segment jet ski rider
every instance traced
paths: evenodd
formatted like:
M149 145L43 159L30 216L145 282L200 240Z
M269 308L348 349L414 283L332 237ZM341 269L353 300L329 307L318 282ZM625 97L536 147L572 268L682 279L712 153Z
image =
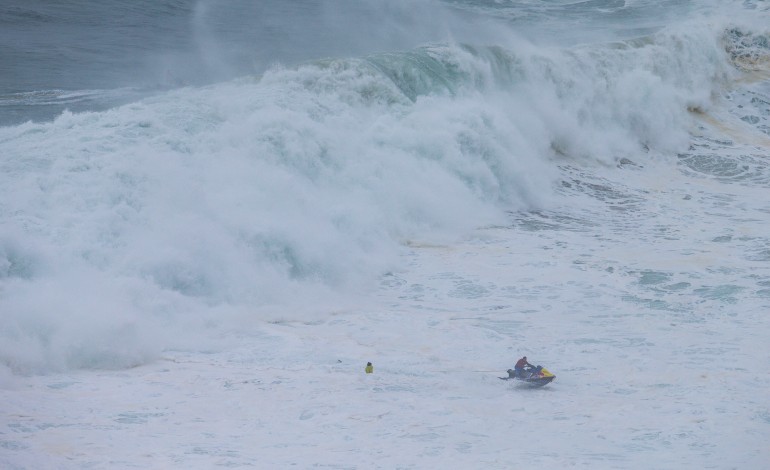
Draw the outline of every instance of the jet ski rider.
M527 358L528 357L524 356L515 363L514 369L516 377L523 378L524 376L525 367L533 368L534 366L527 362Z

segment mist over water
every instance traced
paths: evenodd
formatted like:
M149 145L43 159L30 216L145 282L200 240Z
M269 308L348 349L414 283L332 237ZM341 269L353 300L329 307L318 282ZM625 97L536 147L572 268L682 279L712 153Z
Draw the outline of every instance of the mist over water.
M0 468L201 468L247 466L263 468L765 468L770 420L767 311L770 307L770 21L767 1L612 0L228 1L59 2L36 0L0 4L0 402ZM557 376L543 389L499 378L524 354Z
M433 1L407 2L383 2L378 0L327 2L312 0L296 2L264 1L260 2L238 1L224 3L206 0L115 2L102 2L97 5L80 1L60 3L34 0L30 2L8 2L0 7L1 39L6 46L0 53L4 68L0 78L0 125L17 124L26 120L50 120L66 109L73 111L101 110L181 86L198 86L243 76L259 74L276 64L291 65L323 57L350 57L385 51L407 50L426 42L448 38L452 30L470 30L473 21L462 20Z
M597 169L642 168L680 157L698 174L709 171L700 158L690 157L693 135L709 134L699 116L744 124L760 145L767 134L767 109L762 88L727 120L730 110L720 97L735 90L747 63L766 74L767 32L745 19L741 30L717 15L704 22L698 15L668 24L655 24L647 1L623 6L611 1L565 17L530 2L498 6L479 2L238 2L229 4L201 1L121 5L37 2L3 6L3 36L15 44L0 60L10 64L2 78L0 244L0 361L15 373L33 373L72 368L126 367L147 362L168 348L206 350L265 321L309 321L362 303L380 287L381 279L403 268L404 253L415 246L451 245L479 228L511 225L511 214L571 209L576 220L626 190L592 175ZM533 17L551 31L581 23L597 10L615 19L606 32L566 48L574 30L540 42L523 34ZM642 15L649 23L638 38L624 30ZM688 2L669 2L670 13L693 12ZM599 212L592 224L615 223L615 217ZM624 223L634 225L633 203Z
M425 44L445 41L483 45L500 45L514 38L528 38L540 43L565 45L631 38L654 33L662 26L645 3L625 6L614 2L582 8L568 3L516 2L488 4L481 2L396 1L386 2L379 0L325 2L317 0L290 2L270 1L252 2L239 0L225 3L207 0L102 2L97 5L80 1L60 3L36 0L28 2L7 2L0 7L1 39L6 46L0 53L4 67L0 79L0 125L18 124L27 120L48 121L64 111L103 110L181 86L198 86L245 76L258 75L276 64L290 66L321 58L346 58L398 51L407 51ZM673 15L690 13L695 7L689 2L670 2L664 6Z

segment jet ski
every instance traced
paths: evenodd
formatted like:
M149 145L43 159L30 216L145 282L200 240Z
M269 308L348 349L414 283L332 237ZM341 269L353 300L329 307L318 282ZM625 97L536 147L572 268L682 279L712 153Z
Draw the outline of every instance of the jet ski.
M533 387L540 387L546 385L555 379L555 375L551 373L546 369L539 365L535 367L526 368L518 375L514 369L508 369L507 371L509 375L508 377L498 377L502 380L513 380L517 382L520 382Z

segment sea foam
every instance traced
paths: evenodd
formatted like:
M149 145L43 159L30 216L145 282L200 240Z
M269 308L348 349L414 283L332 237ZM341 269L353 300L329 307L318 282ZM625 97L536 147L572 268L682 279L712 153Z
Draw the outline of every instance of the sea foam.
M178 343L195 344L197 340L265 320L303 320L334 310L376 287L377 277L399 268L405 242L446 243L480 226L506 224L505 212L549 207L557 198L561 165L609 164L686 149L694 122L692 110L708 114L713 100L735 78L731 58L723 45L723 28L709 24L687 24L678 29L635 40L565 49L534 45L510 35L493 46L445 43L361 57L317 60L294 67L277 66L260 75L203 87L181 88L104 112L64 113L53 122L0 128L3 156L0 256L3 361L18 372L77 367L122 367L141 362Z

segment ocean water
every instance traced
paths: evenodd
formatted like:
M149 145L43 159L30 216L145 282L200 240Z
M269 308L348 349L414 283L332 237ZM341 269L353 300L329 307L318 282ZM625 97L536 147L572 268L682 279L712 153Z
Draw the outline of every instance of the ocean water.
M0 5L0 388L0 463L5 468L207 468L218 467L439 468L766 468L770 459L770 345L770 3L758 0L722 1L394 0L56 2L35 0ZM523 354L557 374L554 383L533 391L497 379ZM362 373L368 360L376 373Z

